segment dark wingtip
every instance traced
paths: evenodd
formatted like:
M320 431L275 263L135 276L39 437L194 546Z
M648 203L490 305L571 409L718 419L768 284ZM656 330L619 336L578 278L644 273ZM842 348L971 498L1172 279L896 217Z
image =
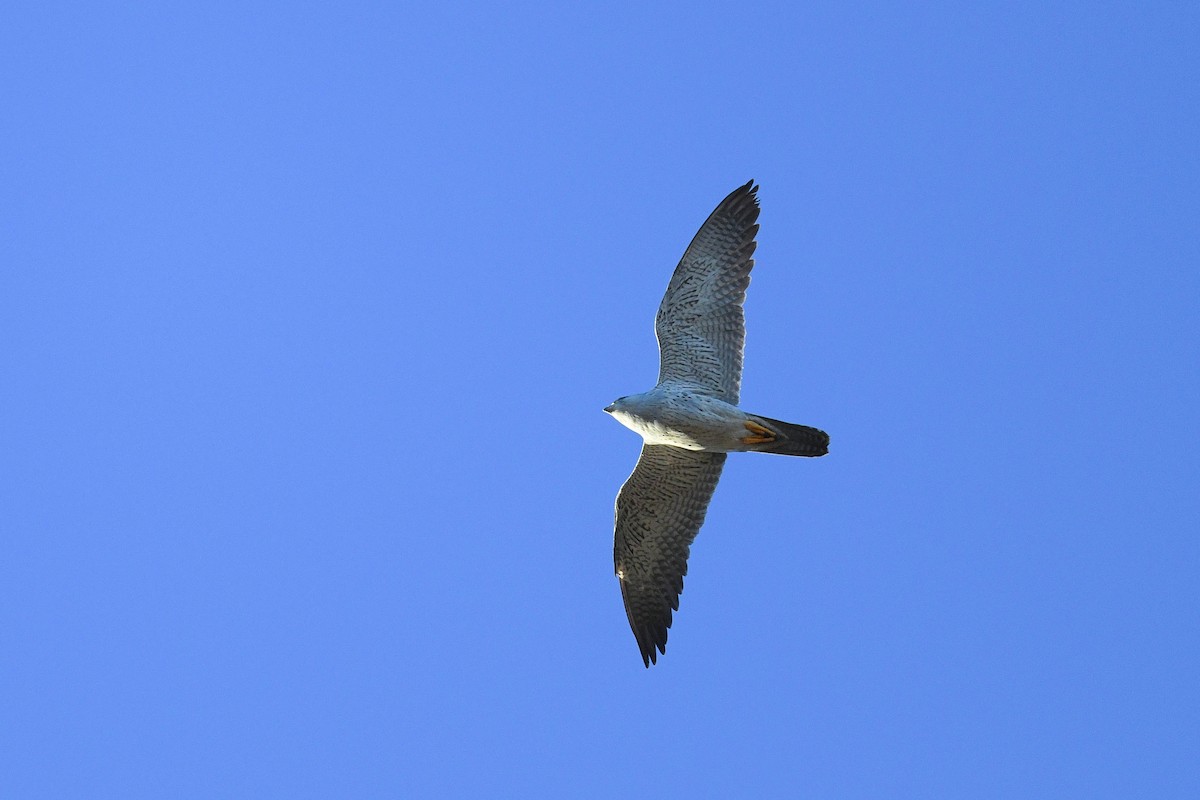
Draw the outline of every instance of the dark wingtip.
M666 610L666 619L661 621L647 619L646 615L637 613L630 601L629 588L626 582L618 573L621 590L628 621L644 663L647 668L656 663L658 651L665 654L665 646L671 621L670 611Z
M665 655L665 646L667 634L667 630L663 629L660 642L648 629L639 630L635 628L634 632L645 667L649 668L652 664L657 664L657 656L660 652Z
M753 196L753 199L757 201L756 194L760 187L755 182L753 178L745 184L738 187L729 193L726 198L726 202L731 201L745 195Z
M747 225L752 225L757 218L760 208L757 192L760 187L752 180L729 193L714 211L710 218L720 213L730 213L745 221ZM751 239L757 230L757 226L750 235Z
M642 647L642 644L639 640L639 645L644 664L647 669L653 664L657 664L657 656L659 652L665 654L665 645L660 644L656 647L653 643L647 643L648 647Z

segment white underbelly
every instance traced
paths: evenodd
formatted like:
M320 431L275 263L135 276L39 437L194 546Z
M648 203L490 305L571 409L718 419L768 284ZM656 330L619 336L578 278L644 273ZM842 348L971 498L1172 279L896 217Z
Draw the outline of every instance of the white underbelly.
M738 437L745 434L740 419L732 419L729 415L707 414L697 416L691 415L678 419L667 418L663 419L647 419L618 413L614 415L622 424L641 435L646 444L672 446L695 451L726 452L738 447Z

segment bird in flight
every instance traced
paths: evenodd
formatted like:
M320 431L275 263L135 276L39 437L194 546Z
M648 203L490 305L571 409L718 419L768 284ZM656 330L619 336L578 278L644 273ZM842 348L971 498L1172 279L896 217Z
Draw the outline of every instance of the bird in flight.
M691 545L701 526L728 452L759 452L812 457L828 453L829 436L821 430L744 412L738 406L745 332L743 304L752 269L759 207L753 179L727 196L701 226L675 269L656 316L655 328L660 352L659 383L651 391L619 398L603 409L644 439L637 465L620 490L615 505L614 561L627 616L647 668L664 652L673 610L677 610Z

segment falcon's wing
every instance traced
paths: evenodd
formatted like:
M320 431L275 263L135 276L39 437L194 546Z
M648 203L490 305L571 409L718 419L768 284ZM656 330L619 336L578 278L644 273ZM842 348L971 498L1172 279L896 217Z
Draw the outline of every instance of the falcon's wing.
M736 405L739 397L745 329L743 303L752 267L759 209L754 182L750 181L726 197L700 228L676 268L657 313L656 332L660 349L660 382L673 379L682 380L708 389L721 399Z
M673 610L677 610L691 543L700 529L727 454L692 451L664 445L644 445L636 468L621 489L616 500L614 559L628 618L647 667L657 659L655 648L664 653Z

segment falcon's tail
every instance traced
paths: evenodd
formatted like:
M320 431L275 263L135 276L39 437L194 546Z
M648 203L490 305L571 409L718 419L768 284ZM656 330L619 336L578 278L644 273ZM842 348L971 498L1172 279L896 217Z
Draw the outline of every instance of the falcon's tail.
M830 438L828 434L816 428L794 424L755 415L752 419L770 430L776 435L773 441L746 446L749 451L795 456L817 457L827 454Z

